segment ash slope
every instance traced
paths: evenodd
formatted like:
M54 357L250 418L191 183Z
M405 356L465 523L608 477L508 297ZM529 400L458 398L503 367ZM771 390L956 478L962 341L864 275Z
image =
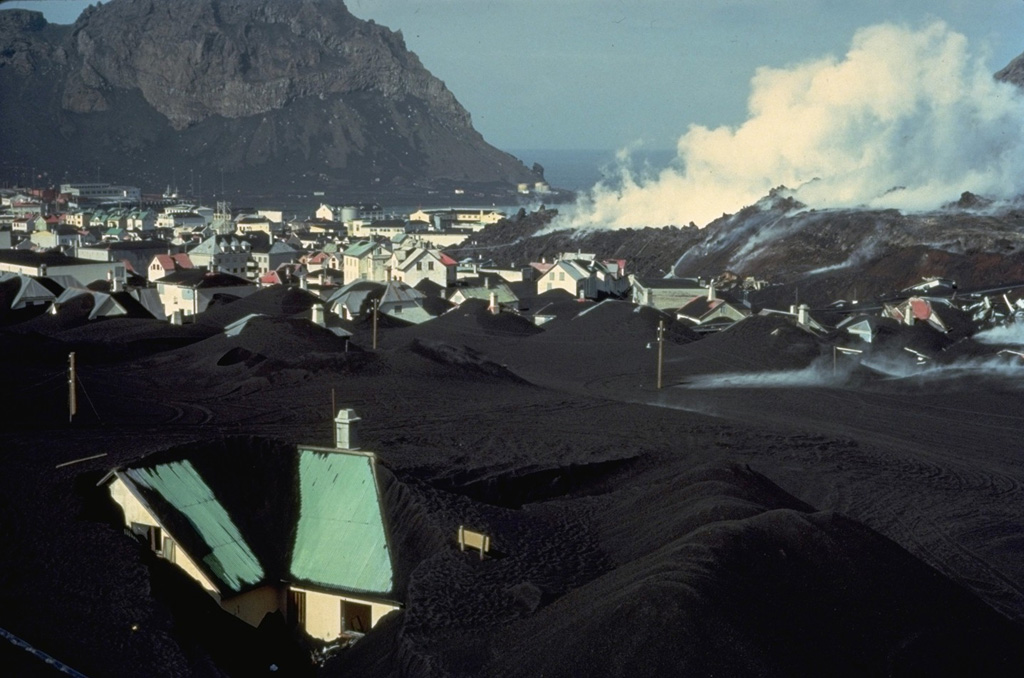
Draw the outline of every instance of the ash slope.
M249 298L251 312L265 295L267 317L232 337L194 332L189 346L118 360L80 362L84 417L72 427L60 426L51 414L63 407L62 350L132 340L124 324L100 321L70 333L62 326L34 328L60 342L51 362L4 358L5 380L28 391L3 419L1 624L91 675L218 675L255 675L225 655L220 636L192 632L163 576L105 515L110 505L93 485L106 469L185 443L204 455L220 439L253 435L284 442L328 443L331 393L362 416L364 446L377 452L396 480L387 493L402 511L397 538L423 549L408 570L407 606L347 653L321 668L320 675L524 675L565 672L612 675L1015 675L1024 641L1020 535L1024 530L1021 474L1015 452L1023 404L997 391L904 394L846 388L653 391L652 353L644 348L658 319L611 302L561 322L548 336L470 309L391 334L379 352L355 351L317 331L299 332L280 296L261 292ZM756 322L735 335L689 342L682 336L667 347L670 386L686 380L690 367L772 371L814 361L810 345L796 357L774 342L777 326ZM454 546L455 529L465 522L492 534L500 556L482 562ZM102 453L107 456L55 469L62 462ZM259 640L242 635L237 648L263 647ZM543 375L544 387L524 382L523 374ZM573 349L595 359L566 361ZM450 350L421 350L446 339ZM718 408L720 418L695 413ZM480 370L483 359L502 369Z
M88 8L73 26L49 25L38 12L0 11L0 139L9 165L25 164L56 177L78 176L83 157L110 179L160 187L172 179L171 166L205 175L209 183L223 171L226 188L262 193L315 186L407 186L415 183L442 184L448 181L507 184L534 178L517 159L488 145L472 127L470 115L405 45L401 33L351 15L342 0L303 0L285 3L265 0L116 0ZM157 156L162 169L152 169Z

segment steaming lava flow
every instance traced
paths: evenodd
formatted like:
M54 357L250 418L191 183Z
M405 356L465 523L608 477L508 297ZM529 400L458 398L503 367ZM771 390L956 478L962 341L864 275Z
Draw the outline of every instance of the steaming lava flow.
M939 276L956 280L961 289L972 289L998 282L1024 281L1024 212L1011 209L987 215L954 207L924 214L903 214L895 210L807 210L779 190L755 205L712 222L676 262L672 270L675 277L714 276L726 271L762 279L780 285L765 295L764 300L792 300L796 288L801 300L816 306L840 299L867 299L920 282L921 278Z

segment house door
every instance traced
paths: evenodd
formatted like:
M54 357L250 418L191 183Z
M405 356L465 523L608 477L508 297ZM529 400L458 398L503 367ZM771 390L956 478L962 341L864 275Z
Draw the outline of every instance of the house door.
M354 631L362 633L366 633L370 629L372 620L371 613L371 605L359 603L345 600L341 600L341 611L342 629L346 631Z

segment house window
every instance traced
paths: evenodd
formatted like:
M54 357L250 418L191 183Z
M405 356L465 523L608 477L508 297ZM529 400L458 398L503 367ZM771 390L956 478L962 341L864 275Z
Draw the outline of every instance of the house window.
M416 266L416 270L418 271L422 271L423 270L422 266L422 262L417 262Z
M559 272L559 281L564 281L565 279L565 273L563 272Z
M429 271L433 271L434 269L434 262L430 261L432 262L428 262L428 269Z
M150 548L158 554L162 552L163 544L163 537L161 528L156 526L150 526L148 533Z
M291 590L289 593L287 615L290 622L298 626L304 627L306 623L306 592Z

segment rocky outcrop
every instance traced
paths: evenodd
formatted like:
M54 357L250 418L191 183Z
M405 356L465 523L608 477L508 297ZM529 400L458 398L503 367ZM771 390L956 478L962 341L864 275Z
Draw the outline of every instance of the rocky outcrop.
M170 167L206 174L212 184L223 173L227 181L258 189L309 187L512 183L533 180L534 174L513 157L488 145L473 128L470 116L441 81L429 73L405 45L401 33L353 16L341 0L115 0L86 9L74 26L50 26L39 13L16 10L0 12L0 135L8 162L35 166L52 174L82 177L78 167L101 168L103 175L162 185L171 177Z

